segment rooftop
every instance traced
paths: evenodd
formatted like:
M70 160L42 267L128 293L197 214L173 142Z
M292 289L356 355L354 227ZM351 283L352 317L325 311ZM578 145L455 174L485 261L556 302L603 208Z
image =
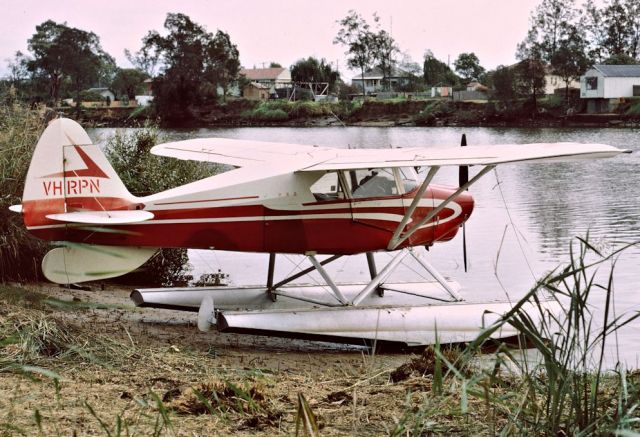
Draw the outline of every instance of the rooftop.
M274 80L278 78L286 69L282 67L277 68L263 68L245 69L241 69L240 74L245 76L248 79L253 81L258 80Z
M595 65L593 68L601 73L605 76L610 77L640 77L640 65Z

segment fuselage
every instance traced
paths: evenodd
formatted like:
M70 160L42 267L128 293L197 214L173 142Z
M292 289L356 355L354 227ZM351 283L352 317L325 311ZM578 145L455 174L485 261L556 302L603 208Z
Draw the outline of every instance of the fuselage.
M392 236L415 197L418 185L403 177L414 169L389 169L386 180L380 179L386 169L370 169L368 176L383 180L377 188L354 171L303 173L286 171L275 165L258 173L255 169L241 168L144 198L128 199L101 197L97 200L90 191L65 193L65 198L36 201L23 205L26 225L31 232L42 239L72 241L102 245L203 248L238 251L303 254L307 253L352 254L386 249ZM398 247L427 245L452 239L460 226L470 215L473 209L473 197L464 191ZM153 213L154 219L134 224L92 226L80 224L64 224L48 219L47 214L76 210L127 210L142 209ZM457 188L431 185L424 193L405 229L409 229L454 192ZM77 186L97 187L79 178Z

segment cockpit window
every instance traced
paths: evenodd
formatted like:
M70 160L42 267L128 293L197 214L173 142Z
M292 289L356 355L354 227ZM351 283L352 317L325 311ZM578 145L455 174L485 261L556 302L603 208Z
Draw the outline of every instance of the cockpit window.
M398 195L398 191L393 170L385 168L375 168L377 169L357 170L349 170L347 179L351 186L352 198L378 197Z
M313 194L318 201L327 201L343 199L345 198L339 179L337 172L329 172L325 174L310 187Z

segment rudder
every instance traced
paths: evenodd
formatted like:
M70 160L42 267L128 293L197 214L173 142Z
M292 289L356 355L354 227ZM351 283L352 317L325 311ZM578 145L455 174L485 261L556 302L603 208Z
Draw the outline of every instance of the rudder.
M28 228L50 223L46 216L52 214L58 214L77 211L98 211L128 209L135 209L136 198L130 194L98 146L94 145L84 129L75 121L63 117L50 122L37 143L26 178L22 202L22 208L25 224Z

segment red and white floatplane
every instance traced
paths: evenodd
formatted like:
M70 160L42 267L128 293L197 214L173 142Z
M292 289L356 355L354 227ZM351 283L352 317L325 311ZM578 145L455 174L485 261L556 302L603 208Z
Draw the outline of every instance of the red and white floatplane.
M475 203L467 189L499 164L557 162L611 157L627 151L603 144L556 143L439 148L347 149L217 138L195 139L156 145L151 153L174 158L226 164L236 169L146 197L136 197L130 194L104 155L78 123L62 118L51 121L37 144L27 176L22 203L10 208L22 214L26 228L39 238L56 242L72 242L53 249L42 260L43 274L52 282L63 284L100 280L122 275L140 267L161 248L190 248L269 253L269 268L264 284L245 287L197 287L134 290L131 297L137 305L198 311L198 327L204 331L215 325L219 330L359 342L363 340L421 345L433 343L437 335L441 343L468 341L511 307L507 302L467 303L459 296L460 285L442 276L427 260L423 248L452 239L472 213ZM371 280L365 283L336 283L324 266L338 258L360 254L367 257ZM307 269L282 279L273 277L277 254L304 254L310 263ZM418 282L386 281L406 257L414 258L433 280ZM432 184L435 175L444 166L460 167L460 184L456 188ZM304 284L304 276L313 271L319 273L325 282L321 286ZM385 265L377 266L374 253L385 251L394 255ZM480 169L472 178L466 176L469 165ZM425 176L419 179L415 168L423 168ZM495 336L515 335L504 330Z

